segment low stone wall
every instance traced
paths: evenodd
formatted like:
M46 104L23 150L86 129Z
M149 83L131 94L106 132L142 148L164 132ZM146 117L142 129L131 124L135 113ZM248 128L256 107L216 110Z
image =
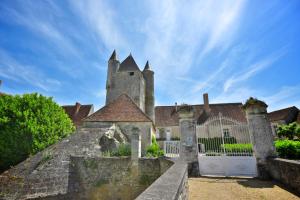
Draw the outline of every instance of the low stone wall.
M178 199L183 200L187 200L188 198L188 177L187 164L179 161L176 161L174 165L172 166L161 176L151 185L141 194L135 199L138 200L159 200L163 199L170 200L176 200Z
M71 157L72 173L73 171L74 176L70 178L73 182L69 184L70 191L69 192L68 199L97 199L106 200L115 199L130 200L135 198L157 179L163 173L173 164L172 162L164 159L141 158L136 162L132 161L130 157L100 158Z
M300 194L300 161L289 160L285 159L277 158L272 158L267 160L268 168L269 173L272 178L280 182L293 189L299 194Z

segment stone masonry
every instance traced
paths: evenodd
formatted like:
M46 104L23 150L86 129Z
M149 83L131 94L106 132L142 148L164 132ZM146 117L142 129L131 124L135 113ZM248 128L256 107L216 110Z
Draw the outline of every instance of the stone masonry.
M267 117L267 109L266 111L267 106L264 102L257 100L251 104L245 105L247 121L248 121L251 140L253 144L253 149L257 160L258 174L259 178L268 178L267 167L267 158L275 156L274 140L272 132L271 125Z
M179 123L181 136L180 139L180 159L188 164L188 172L189 176L199 176L199 175L198 152L196 130L196 123L194 119L194 112L192 107L187 105L181 105L178 111L179 115Z
M124 93L128 95L140 108L143 111L154 121L154 72L150 68L149 63L147 62L143 71L140 70L131 54L121 63L118 60L116 52L114 51L110 58L108 62L107 78L106 87L106 104L108 104L117 98Z

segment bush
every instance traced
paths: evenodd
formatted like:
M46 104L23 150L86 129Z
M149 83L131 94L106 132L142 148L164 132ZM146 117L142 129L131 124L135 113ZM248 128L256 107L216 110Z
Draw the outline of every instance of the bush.
M216 137L212 138L198 138L198 141L199 145L202 144L204 144L205 148L205 151L223 151L221 144L222 145L223 145L223 141L222 137ZM225 137L224 140L224 144L236 144L237 142L235 138L233 137Z
M146 152L146 156L149 157L160 157L164 155L164 152L163 151L158 144L155 137L152 137L152 143L151 145L147 147Z
M224 146L226 153L251 153L253 152L252 148L253 148L251 143L241 144L242 143L238 144L226 144L222 145L222 147Z
M278 155L283 158L294 159L300 159L300 141L296 141L290 140L284 139L286 140L279 140L275 141L275 145Z
M116 149L118 150L112 151L110 155L114 157L123 156L130 156L131 154L131 148L130 144L120 144L120 146Z
M277 129L277 133L278 137L282 138L286 138L290 140L296 139L296 136L299 140L300 138L300 124L299 124L295 122L294 122L292 123L291 123L287 125L280 125Z
M34 93L35 94L15 95L6 95L0 96L0 172L24 160L29 156L38 152L53 144L72 133L75 130L72 122L62 108L50 98Z

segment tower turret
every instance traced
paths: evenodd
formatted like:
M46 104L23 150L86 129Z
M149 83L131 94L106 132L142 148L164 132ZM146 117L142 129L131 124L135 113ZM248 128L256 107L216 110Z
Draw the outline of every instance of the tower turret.
M154 96L154 73L150 68L149 62L147 61L145 66L143 72L142 71L145 81L145 112L154 122L154 105L155 101Z
M114 81L115 81L114 78L115 74L118 70L120 66L120 62L119 61L115 50L114 50L108 61L107 77L106 86L106 104L111 100L109 99L111 95L110 94L111 90L113 89L115 84Z

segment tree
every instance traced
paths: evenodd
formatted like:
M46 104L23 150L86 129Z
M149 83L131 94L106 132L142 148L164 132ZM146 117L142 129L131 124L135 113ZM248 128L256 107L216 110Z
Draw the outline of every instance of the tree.
M57 142L61 139L71 134L75 129L73 124L69 117L59 105L54 102L52 98L46 97L36 93L31 94L17 95L6 95L0 96L0 172L24 160L30 155L34 154Z
M295 122L294 122L286 125L280 125L277 129L277 133L279 137L284 138L282 137L287 138L291 140L295 139L297 137L299 140L300 138L300 124L299 124Z

